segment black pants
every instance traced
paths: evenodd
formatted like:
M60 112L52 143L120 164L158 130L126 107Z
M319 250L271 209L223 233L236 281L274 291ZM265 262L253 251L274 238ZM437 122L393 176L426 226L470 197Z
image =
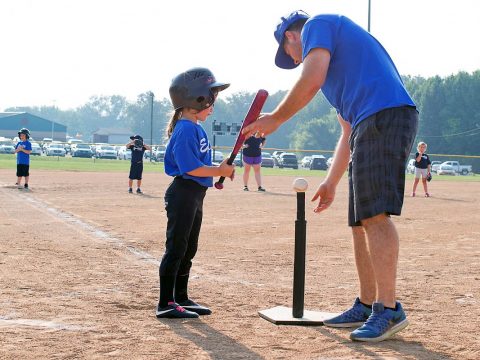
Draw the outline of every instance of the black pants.
M170 185L167 190L165 196L165 204L167 213L166 250L161 262L159 272L160 276L183 276L189 274L193 259L197 251L198 245L198 240L202 222L203 210L203 202L207 188L194 181L177 177Z

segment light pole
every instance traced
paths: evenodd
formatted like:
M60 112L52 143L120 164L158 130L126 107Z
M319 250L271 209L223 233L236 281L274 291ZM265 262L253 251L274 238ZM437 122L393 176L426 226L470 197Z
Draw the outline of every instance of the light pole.
M151 90L149 93L149 95L151 98L150 118L150 141L150 162L152 162L153 150L153 108L154 98L154 94Z
M368 32L370 32L371 15L371 0L368 0Z

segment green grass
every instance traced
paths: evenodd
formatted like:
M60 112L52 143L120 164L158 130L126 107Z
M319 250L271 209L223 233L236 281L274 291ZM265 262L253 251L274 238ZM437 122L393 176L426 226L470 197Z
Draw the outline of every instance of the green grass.
M60 157L32 156L31 159L30 166L31 170L39 169L43 170L66 171L108 172L128 172L130 168L130 161L118 160L82 158ZM12 155L0 155L0 169L16 169L16 158ZM148 162L148 160L144 162L144 171L163 172L163 163Z
M115 160L82 158L60 157L32 156L30 166L32 170L38 169L42 170L63 171L96 172L128 172L130 167L130 161L120 160ZM294 170L296 169L262 168L262 175L269 176L309 177L311 176L318 177L326 177L326 171L302 169ZM433 181L471 181L480 182L480 176L473 175L465 176L451 176L445 175L439 176L434 174ZM16 159L14 155L8 155L0 154L0 169L16 169ZM164 172L163 163L157 163L144 160L144 172ZM407 173L406 181L413 181L414 176ZM236 171L237 175L243 174L243 168L237 167Z

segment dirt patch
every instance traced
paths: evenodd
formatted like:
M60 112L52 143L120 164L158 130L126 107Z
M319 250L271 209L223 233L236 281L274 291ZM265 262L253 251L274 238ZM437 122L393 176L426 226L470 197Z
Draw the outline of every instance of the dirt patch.
M318 327L275 326L259 317L256 312L279 305L291 306L292 291L295 196L291 189L293 177L264 177L267 193L243 192L241 181L226 182L224 191L209 190L206 197L199 251L194 261L190 294L194 299L211 307L214 313L199 320L155 320L154 311L158 298L158 262L164 251L166 218L163 206L163 193L170 179L162 174L145 173L143 189L146 195L127 194L127 174L34 171L29 194L12 186L15 179L13 170L0 170L0 268L2 289L0 295L0 358L15 359L54 358L195 359L311 359L330 358L480 359L478 328L480 324L480 182L431 182L432 198L406 197L403 216L395 219L401 239L401 247L398 280L398 297L405 307L411 326L390 340L376 345L353 343L348 339L349 331ZM307 204L307 263L305 309L338 312L350 305L358 291L349 229L346 225L347 189L344 179L339 186L336 201L328 211L320 215L312 214L313 205ZM312 194L320 179L307 178L311 187L306 197Z

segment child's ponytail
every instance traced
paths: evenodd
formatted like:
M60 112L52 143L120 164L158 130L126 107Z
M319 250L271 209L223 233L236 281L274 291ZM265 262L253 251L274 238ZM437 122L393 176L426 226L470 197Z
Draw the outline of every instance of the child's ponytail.
M180 119L182 112L182 108L176 110L175 111L167 125L166 130L167 139L169 139L171 136L178 120Z

